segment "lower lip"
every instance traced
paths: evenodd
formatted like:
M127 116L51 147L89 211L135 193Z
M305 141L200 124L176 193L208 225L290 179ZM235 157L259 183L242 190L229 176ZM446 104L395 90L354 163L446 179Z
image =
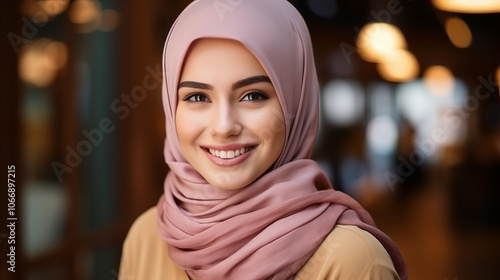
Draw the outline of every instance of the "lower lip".
M242 162L248 158L253 151L255 149L253 148L248 151L242 155L229 159L223 159L215 156L211 154L208 150L204 149L203 149L207 155L208 158L215 164L221 166L227 167L236 165Z

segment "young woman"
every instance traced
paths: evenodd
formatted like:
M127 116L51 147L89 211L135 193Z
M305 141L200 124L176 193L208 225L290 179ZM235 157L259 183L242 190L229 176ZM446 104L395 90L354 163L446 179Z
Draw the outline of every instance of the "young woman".
M165 158L170 170L164 183L164 193L157 206L144 213L133 225L124 244L120 274L120 279L386 279L407 279L406 267L394 243L376 227L370 216L355 200L334 189L316 163L309 159L317 132L319 90L309 33L301 15L285 0L249 0L245 1L197 0L188 6L173 25L165 44L163 97L166 122Z

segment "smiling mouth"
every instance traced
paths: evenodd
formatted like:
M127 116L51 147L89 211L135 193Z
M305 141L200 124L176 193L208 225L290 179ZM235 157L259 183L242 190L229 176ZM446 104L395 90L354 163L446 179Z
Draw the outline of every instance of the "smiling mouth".
M223 159L232 159L240 156L246 153L254 148L256 146L247 146L249 147L244 147L239 149L226 151L222 151L213 149L208 149L208 151L214 156Z

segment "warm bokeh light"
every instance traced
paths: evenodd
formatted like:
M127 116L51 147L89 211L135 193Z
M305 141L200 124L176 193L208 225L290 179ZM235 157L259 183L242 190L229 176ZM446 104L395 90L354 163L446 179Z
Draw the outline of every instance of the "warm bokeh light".
M24 0L21 4L21 13L27 16L31 17L32 21L36 23L41 22L45 22L49 20L53 17L60 14L66 10L69 4L69 0Z
M410 52L406 50L393 50L389 56L382 62L377 65L377 69L382 78L388 81L395 82L404 82L409 81L414 79L418 76L420 67L418 62L415 56Z
M387 56L391 55L392 51L396 49L402 49L406 48L406 41L403 34L396 26L386 23L371 23L364 26L359 33L356 43L360 56L365 60L371 62L382 62Z
M472 34L467 24L461 19L457 17L451 17L446 20L445 24L445 28L448 36L451 42L457 47L461 48L465 48L469 47L472 43Z
M69 0L46 0L42 1L36 1L41 7L41 8L52 16L57 15L65 11L68 6L69 2Z
M436 8L444 11L462 13L500 13L500 0L432 0L432 2Z
M67 58L67 47L62 43L53 41L49 39L41 39L22 48L19 58L19 75L22 81L32 84L39 87L45 87L51 84L56 77L58 69L59 69L65 65Z
M450 69L440 65L436 65L428 68L424 71L423 76L423 81L427 89L433 94L440 97L445 96L452 94L454 87L454 78L453 74Z
M89 23L93 21L98 17L100 6L98 2L91 0L77 0L72 4L69 15L70 19L73 23L80 24L84 24Z
M52 69L59 69L63 67L66 63L68 56L68 52L65 44L61 42L50 42L46 48L45 53L50 57L51 57L54 64L54 68Z
M102 11L100 2L93 0L76 0L71 6L69 12L69 18L71 22L77 24L77 31L81 33L89 33L93 31L99 27L101 23L102 17Z

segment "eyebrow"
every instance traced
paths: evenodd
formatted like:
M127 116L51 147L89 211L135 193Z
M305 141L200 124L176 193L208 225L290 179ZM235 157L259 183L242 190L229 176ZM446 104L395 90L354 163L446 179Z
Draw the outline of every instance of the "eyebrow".
M254 76L243 79L236 82L232 85L232 90L236 90L236 89L256 83L265 82L272 83L269 77L264 75L257 75L259 76ZM191 81L184 81L179 84L178 89L182 87L187 87L201 89L209 90L213 90L213 86L212 86L208 84L199 82Z
M213 88L211 85L199 82L191 81L184 81L179 84L178 89L184 87L195 88L199 89L212 90Z
M265 82L272 83L269 77L264 75L257 75L259 76L254 76L246 78L236 82L232 85L232 88L233 90L246 86L256 83Z

